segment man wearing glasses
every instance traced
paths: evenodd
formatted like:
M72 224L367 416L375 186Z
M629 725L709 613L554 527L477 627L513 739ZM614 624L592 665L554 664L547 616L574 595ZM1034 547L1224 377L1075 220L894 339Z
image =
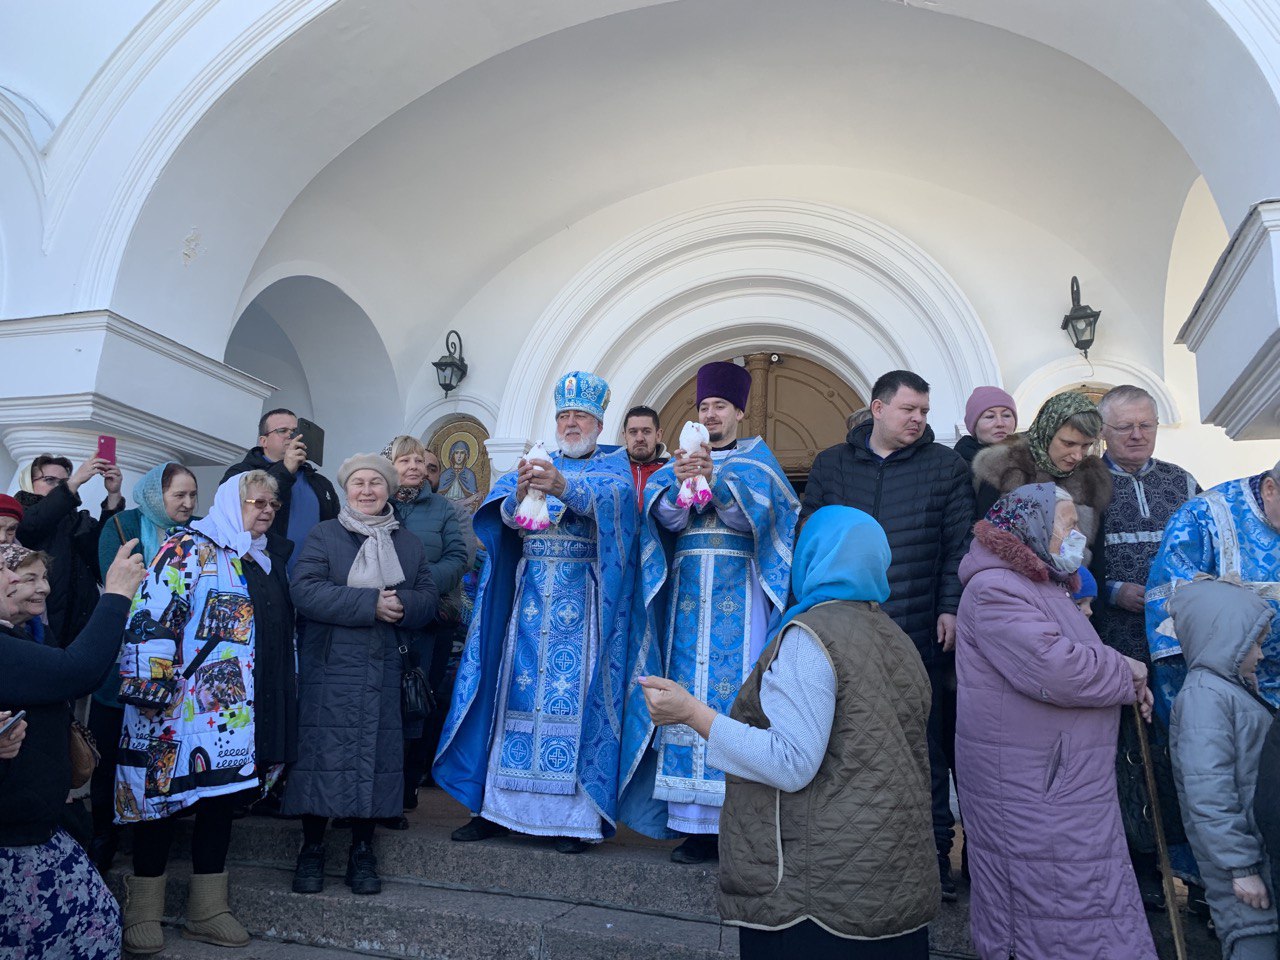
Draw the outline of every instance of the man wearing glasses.
M96 456L73 470L70 459L44 454L35 458L16 498L23 507L23 517L16 530L16 540L29 549L44 551L54 558L49 572L48 633L44 642L59 646L69 645L87 624L97 603L101 578L98 561L98 542L102 524L125 507L121 492L122 475L117 465ZM82 485L98 476L102 477L107 492L98 520L80 506L82 502L78 492Z
M259 421L258 446L249 450L242 461L228 468L222 480L253 470L264 470L277 480L281 505L270 529L270 533L289 539L294 545L287 565L290 573L310 530L319 522L335 518L341 506L332 484L308 462L306 446L298 436L298 417L289 409L277 408L264 414Z
M1151 666L1145 619L1146 583L1168 521L1182 505L1201 491L1194 477L1180 466L1153 458L1159 424L1155 402L1148 392L1130 384L1112 388L1097 404L1104 421L1102 434L1107 446L1103 459L1113 479L1113 496L1102 521L1102 549L1095 554L1093 571L1101 587L1093 623L1104 643ZM1121 724L1117 779L1128 843L1146 907L1157 910L1165 907L1153 830L1146 812L1148 800L1137 735L1131 723ZM1165 828L1175 842L1183 839L1168 750L1156 749L1153 754ZM1167 716L1155 719L1151 736L1158 746L1167 742Z

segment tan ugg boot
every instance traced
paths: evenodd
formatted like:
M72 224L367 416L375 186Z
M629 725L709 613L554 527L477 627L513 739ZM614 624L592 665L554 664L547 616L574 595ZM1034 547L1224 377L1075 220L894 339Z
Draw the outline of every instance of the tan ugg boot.
M126 896L123 913L123 946L126 951L142 955L158 953L164 948L164 935L161 923L165 904L166 876L154 877L142 877L129 875L125 877Z
M183 930L184 937L226 947L243 947L251 941L247 931L231 913L228 904L228 872L217 874L192 874L190 883L187 910L187 921Z

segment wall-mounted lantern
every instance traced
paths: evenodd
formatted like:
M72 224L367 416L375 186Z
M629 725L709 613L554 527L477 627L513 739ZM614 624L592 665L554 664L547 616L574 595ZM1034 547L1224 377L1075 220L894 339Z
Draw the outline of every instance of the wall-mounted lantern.
M1101 312L1081 303L1081 296L1078 278L1073 275L1071 282L1072 310L1062 318L1061 329L1066 331L1074 347L1082 352L1086 359L1095 339L1097 325Z
M458 387L467 374L468 366L463 356L461 336L455 331L449 330L446 337L446 345L447 353L432 363L437 371L438 381L447 396L450 392Z

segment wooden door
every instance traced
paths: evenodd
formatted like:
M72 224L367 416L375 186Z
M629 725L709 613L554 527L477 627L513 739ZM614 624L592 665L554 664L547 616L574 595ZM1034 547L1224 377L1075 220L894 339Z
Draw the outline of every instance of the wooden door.
M752 392L739 436L763 436L798 492L802 491L814 458L822 450L843 441L846 435L846 417L865 404L851 387L822 365L801 357L783 354L758 353L742 358L752 375ZM676 390L659 412L668 447L673 449L678 443L680 430L686 420L696 420L696 375Z

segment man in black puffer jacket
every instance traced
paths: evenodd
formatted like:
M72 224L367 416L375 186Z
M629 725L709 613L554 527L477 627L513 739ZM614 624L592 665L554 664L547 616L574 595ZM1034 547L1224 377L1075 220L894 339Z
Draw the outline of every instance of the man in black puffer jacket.
M954 767L955 689L954 657L955 617L962 590L957 571L969 543L974 499L970 468L961 456L936 441L927 423L930 385L913 372L898 370L882 375L872 389L872 420L850 430L846 442L821 452L815 460L806 485L800 523L821 506L836 504L855 507L873 516L884 529L893 553L888 575L891 594L883 609L913 641L927 668L933 688L933 708L928 722L934 828L944 900L954 900L958 894L950 875L949 856L954 834L954 819L950 811L950 772Z

